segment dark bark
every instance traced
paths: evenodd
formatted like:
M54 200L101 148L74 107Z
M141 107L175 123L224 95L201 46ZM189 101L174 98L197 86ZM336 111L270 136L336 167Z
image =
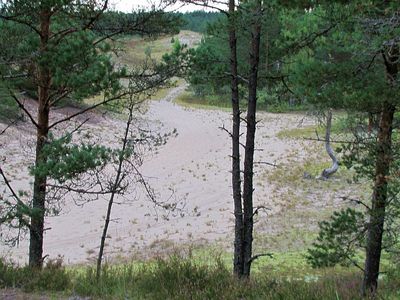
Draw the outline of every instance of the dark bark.
M377 157L375 169L375 178L370 216L367 239L366 256L363 289L363 294L375 293L377 288L382 247L382 240L384 228L385 212L388 196L387 190L388 186L387 177L389 173L391 161L391 148L392 126L395 109L391 104L384 102L383 109L381 114L378 134Z
M253 224L253 176L255 139L256 127L257 88L259 59L260 42L261 26L261 2L257 1L255 6L254 21L251 36L250 63L249 82L248 86L249 90L247 112L246 120L247 124L246 141L245 149L244 168L243 197L243 213L244 233L243 248L244 262L243 277L249 277L252 260Z
M234 266L233 271L236 276L241 277L243 273L243 217L241 193L241 179L240 156L240 113L239 101L238 82L237 59L237 42L235 24L235 0L229 0L229 37L230 53L231 83L232 118L232 186L234 206L235 224L234 253Z
M368 113L368 135L370 136L372 133L374 125L374 117L373 113L369 112L371 113Z
M29 262L29 266L37 268L41 268L43 263L43 240L44 226L45 206L46 190L47 176L35 174L34 179L33 190L32 211L30 231ZM49 69L46 65L39 63L37 67L38 71L38 106L36 150L35 165L45 163L47 159L42 150L47 140L49 131L49 114L50 110L49 103L49 94L51 82L51 75ZM50 11L47 9L42 9L40 16L40 53L42 54L46 51L50 32Z
M394 114L396 110L395 106L389 102L383 102L380 116L377 140L377 150L375 166L374 186L373 191L371 207L369 212L370 216L367 238L365 267L362 291L364 295L370 294L375 295L378 285L378 280L380 265L380 261L382 249L382 240L383 236L386 211L386 207L388 199L388 177L392 160L392 134ZM395 84L398 72L399 49L395 48L389 53L383 54L388 82L389 89Z

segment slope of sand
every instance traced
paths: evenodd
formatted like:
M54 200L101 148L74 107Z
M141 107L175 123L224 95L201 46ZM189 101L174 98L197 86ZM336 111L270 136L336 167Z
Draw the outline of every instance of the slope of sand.
M167 245L193 243L218 243L223 247L230 247L233 228L233 220L230 175L230 138L220 127L231 128L229 112L216 110L198 110L184 108L173 103L172 99L186 87L181 86L172 90L163 101L151 101L145 114L140 120L147 127L165 132L177 131L177 135L170 137L167 143L158 149L146 154L141 171L158 196L158 201L178 201L183 209L176 214L156 208L152 202L147 200L141 187L132 188L129 194L117 199L117 203L113 208L105 256L106 260L116 256L127 257L134 255L148 256L163 250ZM106 197L78 207L70 197L65 197L61 215L47 218L44 247L44 254L52 258L62 255L67 264L83 263L94 259L97 253L107 205ZM32 180L26 167L33 163L34 131L26 123L9 129L0 138L0 156L6 158L2 166L16 190L30 190ZM286 159L286 153L291 149L298 146L295 141L281 140L275 136L281 129L297 127L302 118L301 115L260 113L257 137L256 161L279 164ZM91 118L85 125L85 131L90 133L103 143L116 147L124 127L124 122L113 117L96 114L89 114L79 119ZM264 205L272 209L272 213L280 211L279 199L271 199L272 188L260 174L268 172L274 167L264 163L256 164L255 193L255 201L257 205ZM26 262L28 245L26 236L17 247L12 249L2 244L0 249L3 255L21 263ZM72 112L72 109L61 109L54 112L54 118L60 118ZM32 112L35 108L35 103L26 101ZM0 131L5 127L1 124Z

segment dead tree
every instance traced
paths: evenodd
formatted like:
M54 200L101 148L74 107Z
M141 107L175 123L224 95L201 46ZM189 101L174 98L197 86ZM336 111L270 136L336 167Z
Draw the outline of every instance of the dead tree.
M106 216L104 224L98 256L97 260L96 271L96 278L100 279L102 261L106 238L111 216L112 207L119 188L121 184L121 180L124 172L123 168L123 164L125 160L130 158L126 154L129 143L129 138L130 128L133 120L133 116L134 108L136 104L131 97L128 109L128 117L125 129L120 152L118 155L118 165L115 176L115 179L112 185L110 197L108 204Z
M237 40L236 33L235 10L235 0L229 0L229 13L228 17L229 27L230 64L231 72L231 91L232 113L232 131L231 135L232 145L232 186L234 206L235 226L234 249L234 274L240 277L243 272L243 215L241 185L240 149L240 115L239 98L237 60Z
M251 33L250 64L250 68L248 88L248 101L246 121L247 128L245 149L244 168L243 193L243 223L244 227L243 242L243 276L246 277L250 276L251 262L252 264L252 251L254 215L253 198L254 187L253 183L254 171L254 158L255 142L256 126L257 92L258 72L260 47L261 25L262 20L261 19L262 12L261 7L261 1L257 0L254 4L253 27Z
M237 42L237 19L240 13L236 9L235 0L228 0L228 13L217 6L223 2L217 1L187 0L183 0L180 2L190 3L215 9L227 15L228 19L228 28L230 55L230 65L232 116L232 132L228 132L231 138L232 144L232 187L234 207L235 225L233 270L235 275L239 278L248 278L250 274L251 263L257 258L265 255L260 255L252 256L253 228L253 219L255 212L253 204L253 197L254 187L253 183L254 171L254 159L256 124L257 94L258 72L260 56L260 48L261 28L263 12L262 7L262 3L260 0L250 1L242 4L248 4L250 9L239 7L243 12L247 13L252 25L250 30L251 32L251 38L249 50L249 74L247 79L238 75ZM244 121L247 129L244 155L243 174L243 194L242 189L240 150L240 137L241 113L239 103L239 97L238 82L239 78L244 79L248 86L248 101L246 118Z
M330 143L331 130L332 122L332 110L330 109L327 114L326 123L325 144L325 149L332 161L332 166L323 170L321 176L322 179L327 179L335 173L336 173L339 167L339 163L335 155Z

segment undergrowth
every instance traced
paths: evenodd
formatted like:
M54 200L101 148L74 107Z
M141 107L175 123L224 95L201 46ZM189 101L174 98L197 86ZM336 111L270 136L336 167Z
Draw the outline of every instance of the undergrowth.
M105 266L100 279L97 281L94 267L75 267L67 269L57 262L48 264L42 271L34 271L26 267L20 267L0 261L0 287L19 288L28 292L50 292L58 291L60 296L88 296L92 299L301 299L360 299L359 292L361 281L360 273L354 272L338 272L327 269L324 275L316 276L309 275L301 279L290 278L285 279L263 271L254 272L250 280L239 280L232 276L231 271L222 260L215 258L212 263L206 264L189 257L185 258L176 254L166 259L157 259L143 263L132 263L121 265ZM400 284L398 277L387 277L380 281L380 295L386 299L398 299L398 288Z

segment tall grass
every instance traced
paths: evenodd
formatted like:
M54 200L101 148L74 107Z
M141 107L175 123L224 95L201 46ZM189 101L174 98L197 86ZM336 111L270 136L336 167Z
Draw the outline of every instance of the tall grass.
M66 295L88 296L94 299L283 299L315 300L326 299L361 299L359 292L361 281L360 274L331 274L318 278L310 278L303 280L288 280L273 278L267 273L255 273L250 280L239 280L232 276L231 272L222 261L217 258L212 264L206 264L196 261L192 258L184 258L175 254L167 259L158 259L143 263L133 263L121 265L106 266L97 282L95 269L91 267L84 267L67 270L58 263L48 264L41 272L33 271L28 268L19 268L13 265L8 265L3 262L0 263L0 287L18 287L28 291L61 291ZM381 295L386 299L397 299L399 283L398 279L382 281L380 287Z
M32 269L28 267L20 267L11 263L7 263L0 259L0 288L10 287L13 288L20 288L25 291L29 292L36 291L64 291L70 288L72 283L71 278L73 274L66 271L66 270L62 265L60 260L49 261L41 271Z

